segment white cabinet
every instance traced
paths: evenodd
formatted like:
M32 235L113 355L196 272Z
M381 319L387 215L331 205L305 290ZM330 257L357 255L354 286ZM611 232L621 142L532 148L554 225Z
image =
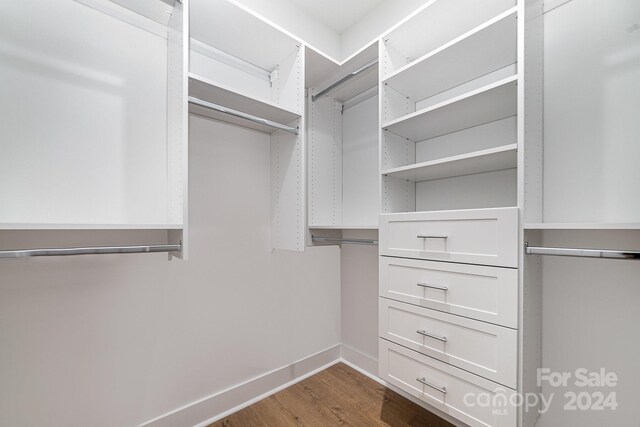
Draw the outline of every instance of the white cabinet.
M418 352L466 370L506 386L515 389L517 382L517 330L508 328L390 300L381 297L380 302L380 337L396 343Z
M515 392L500 385L430 357L424 356L396 344L380 339L379 353L381 378L434 407L471 426L488 427L512 427L517 425L517 409L506 405ZM505 402L504 406L491 404L494 402ZM490 404L481 404L477 402L487 402Z
M387 214L380 215L380 255L404 257L509 267L518 267L518 212L516 208L493 209Z
M513 328L517 328L518 320L517 314L518 298L518 270L514 269L479 266L381 256L379 264L380 296L440 311Z

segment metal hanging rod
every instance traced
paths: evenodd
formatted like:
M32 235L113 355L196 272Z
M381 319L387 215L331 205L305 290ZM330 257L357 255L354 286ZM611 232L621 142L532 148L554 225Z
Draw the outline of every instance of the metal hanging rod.
M189 103L202 107L217 111L226 114L271 127L276 129L295 134L299 134L299 128L286 125L256 116L206 101L190 96L188 97Z
M343 238L324 237L316 236L312 236L312 242L327 243L349 244L362 245L378 245L378 240L368 239Z
M580 257L595 258L618 259L623 259L640 260L640 251L613 250L605 249L591 249L569 248L539 247L531 246L525 242L525 251L527 255L546 255L557 256Z
M36 249L14 250L0 251L0 258L17 258L46 256L66 256L81 255L104 254L121 254L167 252L179 252L182 248L182 244L173 245L165 244L159 245L146 245L124 246L109 246L87 247L64 248L44 249Z
M370 69L378 64L378 60L375 59L356 70L347 75L318 93L312 96L312 101L314 102L330 93L338 87L360 74Z

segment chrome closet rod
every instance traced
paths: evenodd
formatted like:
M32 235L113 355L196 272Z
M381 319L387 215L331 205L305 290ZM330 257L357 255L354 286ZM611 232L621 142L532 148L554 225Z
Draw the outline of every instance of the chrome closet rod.
M371 68L379 64L377 59L366 64L360 68L352 72L336 82L321 91L315 95L312 96L312 101L314 102L319 99L328 94L346 82L355 77L359 74L366 71Z
M329 243L347 244L366 245L378 245L378 240L368 239L343 238L324 237L316 236L312 236L312 242Z
M157 245L144 245L122 246L108 246L86 247L62 248L40 249L8 250L0 251L0 258L16 258L45 256L66 256L81 255L104 254L121 254L167 252L179 252L182 248L181 244L174 245L166 244L161 244Z
M618 259L623 259L640 260L640 251L617 250L601 249L562 248L530 246L527 242L525 245L525 251L527 255L544 255L559 256L578 257L595 258Z
M237 117L274 128L280 130L295 134L299 134L299 130L297 127L293 127L269 120L236 110L202 100L196 97L188 96L189 103L202 107L221 112L222 113Z

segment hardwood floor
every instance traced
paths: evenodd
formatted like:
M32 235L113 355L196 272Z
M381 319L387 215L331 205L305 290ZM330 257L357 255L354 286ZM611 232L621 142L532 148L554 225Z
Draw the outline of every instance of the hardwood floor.
M327 426L352 426L356 427L373 426L453 427L454 426L344 364L340 363L327 369L215 423L208 427L246 427Z

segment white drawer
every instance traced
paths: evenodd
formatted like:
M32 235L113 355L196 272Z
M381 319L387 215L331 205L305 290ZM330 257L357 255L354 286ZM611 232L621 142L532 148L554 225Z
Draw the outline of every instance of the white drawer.
M515 392L478 376L389 342L380 338L379 353L380 376L384 380L436 408L473 427L515 427L517 422L517 409L507 404ZM494 406L490 406L492 402L496 402ZM485 407L484 402L490 402Z
M468 317L517 329L518 319L518 270L514 269L470 265L388 257L382 256L379 261L380 296L462 316Z
M517 331L507 328L423 308L408 304L380 298L379 327L380 337L409 348L423 354L451 364L514 389L517 385Z
M380 215L380 254L383 255L475 264L514 267L518 267L518 208L497 208L491 209L385 214Z

